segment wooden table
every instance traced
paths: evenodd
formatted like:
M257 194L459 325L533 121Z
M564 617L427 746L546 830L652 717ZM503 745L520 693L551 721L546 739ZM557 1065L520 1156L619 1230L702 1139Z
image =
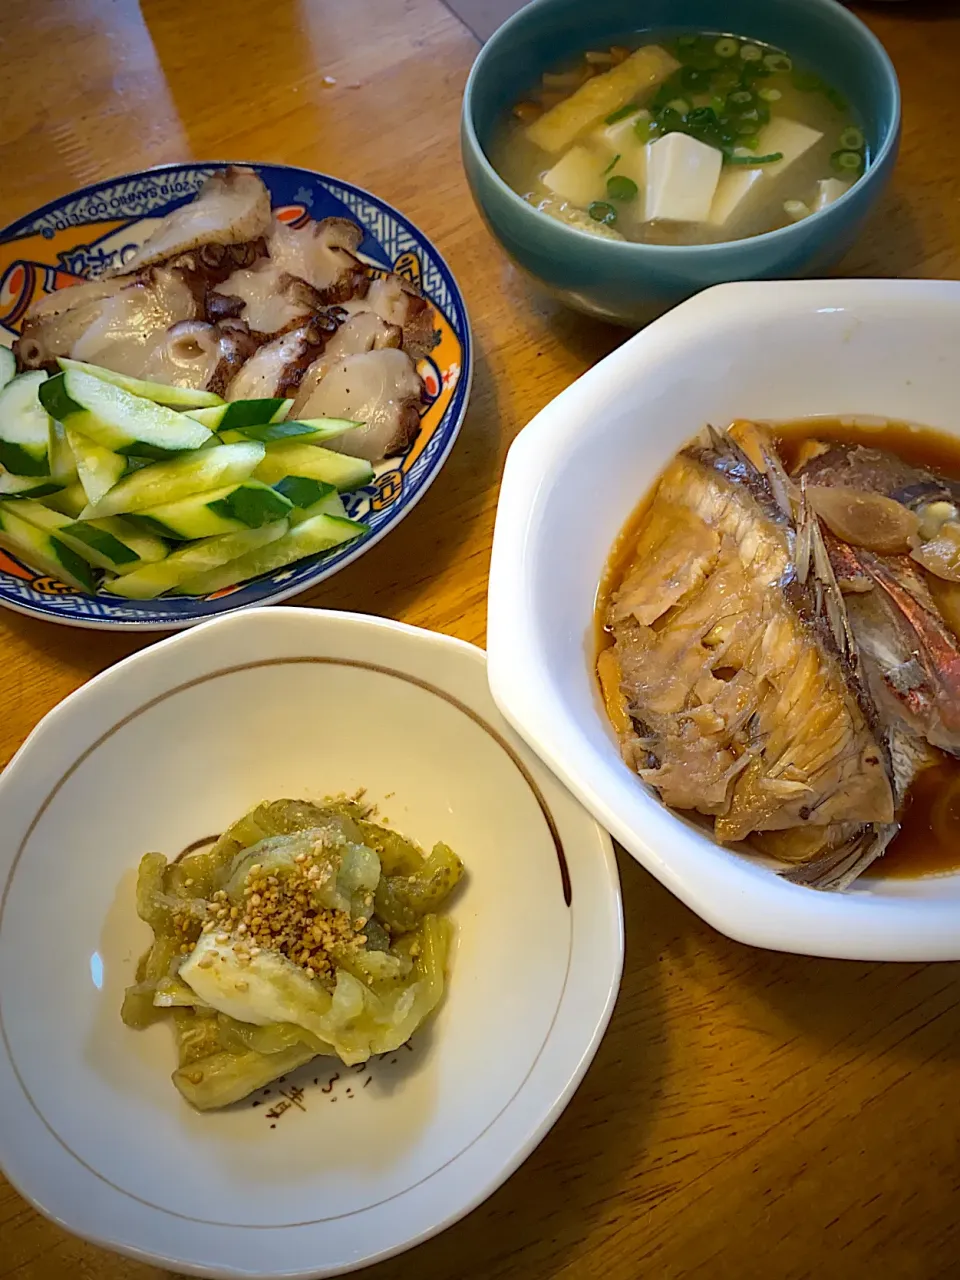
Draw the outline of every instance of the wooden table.
M629 950L620 999L605 1041L572 1104L535 1154L486 1204L439 1238L368 1273L372 1280L574 1277L800 1280L929 1280L960 1275L960 1107L960 967L839 963L752 951L712 932L626 856L621 857ZM581 319L532 293L494 245L473 209L458 160L459 95L478 44L472 34L436 0L3 0L0 93L0 223L87 182L168 160L247 158L309 166L368 186L408 213L441 248L466 293L477 343L477 371L471 408L455 451L427 498L392 536L302 603L380 613L484 643L487 568L499 476L510 440L539 408L624 338L624 332ZM916 1L861 10L897 63L905 98L903 152L892 191L845 266L856 275L954 276L960 264L960 134L956 127L960 17ZM5 763L41 716L85 680L145 642L123 636L80 632L3 613L0 617L0 764ZM8 1187L0 1184L0 1280L146 1280L163 1274L80 1243L39 1217Z

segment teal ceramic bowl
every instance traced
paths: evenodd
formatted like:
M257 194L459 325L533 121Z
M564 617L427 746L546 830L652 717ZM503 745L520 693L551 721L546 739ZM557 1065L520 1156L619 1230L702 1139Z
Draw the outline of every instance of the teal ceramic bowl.
M515 262L561 301L592 316L638 326L696 291L726 281L822 275L847 252L890 178L898 150L900 127L900 92L894 68L882 45L858 19L834 0L647 0L534 0L497 30L476 59L465 89L461 133L464 164L472 193L491 231ZM486 149L511 105L525 96L542 73L589 47L625 41L643 31L675 33L685 31L726 31L779 46L835 87L849 100L867 137L873 163L850 191L826 209L788 227L743 240L696 246L664 246L611 241L580 232L537 211L509 188L490 163Z

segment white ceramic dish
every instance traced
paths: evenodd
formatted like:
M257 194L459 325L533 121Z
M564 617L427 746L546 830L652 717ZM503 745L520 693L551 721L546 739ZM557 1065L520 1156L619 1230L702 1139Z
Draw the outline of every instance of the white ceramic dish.
M628 850L692 909L728 936L763 947L836 957L900 960L960 959L960 874L905 880L862 879L844 894L829 895L789 885L756 861L721 849L699 830L669 813L622 763L593 680L593 610L598 583L613 542L635 506L672 454L708 420L722 426L738 416L780 419L854 413L906 419L960 433L956 341L960 315L960 282L830 280L733 284L713 288L688 301L626 343L550 403L517 438L508 457L500 497L491 570L488 637L489 674L493 696L509 721Z
M109 1247L183 1272L230 1277L328 1277L388 1256L442 1229L482 1201L521 1163L561 1113L593 1056L617 995L623 948L619 884L610 840L503 722L489 696L483 652L454 639L363 616L278 608L222 618L140 653L93 680L44 719L0 779L0 1164L22 1193L68 1229ZM134 915L136 861L147 848L175 852L217 831L258 800L286 795L313 798L362 786L394 827L428 844L442 837L461 853L470 877L451 907L458 931L448 995L434 1023L405 1049L358 1072L319 1058L269 1095L220 1113L194 1114L169 1083L175 1052L168 1026L133 1032L119 1022L120 997L150 932Z

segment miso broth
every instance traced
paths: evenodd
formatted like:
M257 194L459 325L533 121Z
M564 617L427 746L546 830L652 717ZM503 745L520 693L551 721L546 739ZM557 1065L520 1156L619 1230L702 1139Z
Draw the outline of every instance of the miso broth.
M505 181L535 208L580 230L609 238L667 245L702 244L747 238L800 220L838 200L863 173L870 160L863 133L842 96L779 49L729 35L703 34L588 51L574 63L545 74L503 125L491 149L491 159Z

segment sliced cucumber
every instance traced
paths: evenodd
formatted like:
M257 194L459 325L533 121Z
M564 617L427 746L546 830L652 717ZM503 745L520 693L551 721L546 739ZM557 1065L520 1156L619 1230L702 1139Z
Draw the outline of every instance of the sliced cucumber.
M51 426L49 460L49 470L51 478L67 486L78 480L78 469L75 455L66 435L66 430L61 423L51 419Z
M22 560L29 566L64 583L72 588L92 594L95 590L95 581L89 565L64 540L24 519L15 512L19 502L0 503L0 545Z
M291 515L291 524L296 525L317 514L328 514L346 518L346 512L338 492L334 486L304 477L287 477L274 486L275 490L283 495L293 503L295 508Z
M43 501L43 504L53 510L57 511L76 519L87 503L87 496L81 483L77 480L65 488L46 494L33 495Z
M249 529L195 542L171 554L160 563L146 566L130 574L105 584L105 589L112 593L132 599L152 599L180 585L186 579L209 571L283 538L288 528L287 522L283 521L258 529Z
M63 486L48 477L21 476L4 470L0 475L0 497L10 496L39 498L59 493Z
M293 399L267 398L233 401L210 408L188 411L186 415L210 429L218 432L249 427L254 425L280 421L284 418L293 403Z
M25 476L45 476L50 474L49 461L51 419L38 397L39 388L47 381L47 374L41 371L32 371L13 378L0 392L0 463L13 473Z
M91 503L83 512L84 518L95 518L143 510L247 479L264 458L265 448L262 444L247 442L202 449L171 461L146 466L124 478L96 503Z
M85 373L158 404L180 409L189 409L223 404L222 397L208 391L161 384L132 377L90 364L61 357L57 360L62 371L72 370Z
M310 478L331 484L342 490L358 488L370 483L374 477L373 469L368 462L313 445L296 442L280 442L266 446L266 456L257 469L254 477L272 485L290 476Z
M114 572L130 572L144 563L133 546L121 540L102 522L87 523L74 521L71 517L55 511L40 503L29 499L18 499L10 503L0 503L0 513L13 507L13 513L37 528L55 536L74 552L91 565ZM161 548L161 557L166 555L166 550L158 538L151 540Z
M223 440L245 439L256 440L267 443L297 438L300 443L320 443L324 440L338 436L364 424L351 420L322 418L310 420L289 420L257 424L225 430L221 429L219 433Z
M291 501L281 493L259 481L248 480L194 495L175 502L140 510L132 517L161 536L179 539L191 539L215 536L246 528L255 528L287 518L293 509Z
M16 376L16 360L11 349L4 347L0 347L0 389L5 386Z
M96 443L71 425L64 427L67 442L73 454L80 482L85 492L88 503L95 504L122 479L127 469L127 461L120 455Z
M103 447L127 456L164 459L177 454L199 449L211 439L211 432L185 414L130 393L121 387L78 369L70 369L46 381L41 388L41 401L49 414L68 427L74 427Z
M236 584L275 570L353 539L368 530L368 526L338 517L320 514L297 525L278 541L248 553L223 565L184 579L177 588L180 594L206 596Z

